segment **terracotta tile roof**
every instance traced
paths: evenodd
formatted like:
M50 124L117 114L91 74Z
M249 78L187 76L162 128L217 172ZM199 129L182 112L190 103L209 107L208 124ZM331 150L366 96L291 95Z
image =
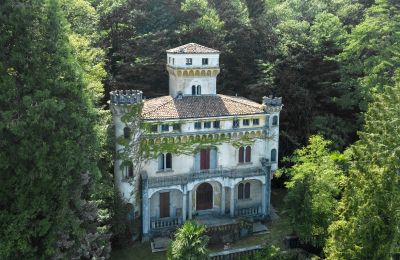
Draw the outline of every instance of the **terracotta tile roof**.
M184 96L180 99L169 96L165 96L144 101L144 106L142 112L142 118L147 120L178 119L212 117L236 115L243 115L264 113L262 105L242 97L238 97L222 95L204 95L202 96Z
M170 49L165 52L170 53L219 53L219 51L214 49L210 48L194 43L189 43L184 45Z

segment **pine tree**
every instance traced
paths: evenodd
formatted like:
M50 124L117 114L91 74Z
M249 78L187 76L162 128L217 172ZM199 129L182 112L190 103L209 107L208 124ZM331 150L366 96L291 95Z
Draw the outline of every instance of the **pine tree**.
M399 141L400 130L398 126L400 118L400 81L398 79L396 87L386 87L383 93L376 96L368 111L365 115L365 128L360 134L360 140L352 147L353 159L345 191L339 207L339 219L330 226L330 236L325 249L328 259L390 259L393 253L400 253L400 177L399 173L400 163Z
M97 127L98 114L92 105L92 101L82 77L82 70L72 55L72 50L66 34L66 23L57 0L15 1L7 0L0 3L0 32L1 30L0 45L3 50L0 54L0 137L0 207L2 211L0 217L0 259L17 258L29 259L94 257L107 256L109 250L108 235L96 229L97 207L91 199L91 182L99 172L97 166L99 150L99 137Z

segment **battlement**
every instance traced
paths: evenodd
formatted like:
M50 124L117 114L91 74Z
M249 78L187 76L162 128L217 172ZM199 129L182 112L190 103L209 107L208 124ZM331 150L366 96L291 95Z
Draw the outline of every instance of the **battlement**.
M282 106L282 97L274 97L271 95L268 97L264 96L263 99L263 104L267 106Z
M115 91L111 91L110 94L110 100L111 104L122 105L128 105L141 103L143 99L143 92L139 90L117 90Z

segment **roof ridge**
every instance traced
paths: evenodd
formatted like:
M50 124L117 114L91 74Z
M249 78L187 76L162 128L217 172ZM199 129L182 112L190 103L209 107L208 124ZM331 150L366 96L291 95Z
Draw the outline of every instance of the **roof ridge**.
M230 96L229 95L217 94L219 95L230 100L247 106L259 108L262 105L257 103L256 102L251 100L244 97ZM245 103L247 102L242 102L239 100L237 99L246 99L244 100L249 101L253 103L255 104L253 105L254 104Z

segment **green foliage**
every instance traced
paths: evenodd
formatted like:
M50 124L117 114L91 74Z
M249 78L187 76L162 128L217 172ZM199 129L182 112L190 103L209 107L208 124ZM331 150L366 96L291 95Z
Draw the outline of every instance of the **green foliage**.
M5 259L21 258L26 259L70 258L94 258L107 257L110 250L108 229L104 222L108 220L108 211L102 209L102 203L92 190L102 188L98 181L101 175L97 164L100 152L102 134L99 126L99 113L93 106L93 99L89 93L85 73L73 55L75 50L68 39L68 24L57 0L39 1L2 1L0 5L0 45L2 49L0 56L0 134L1 138L0 143L0 206L2 210L0 217L0 258Z
M208 255L207 246L209 238L205 234L205 226L192 221L186 221L182 227L176 232L175 237L170 246L168 250L168 259L175 260L187 260L207 259Z
M328 259L390 259L392 254L400 252L400 178L398 170L400 166L398 146L399 146L399 130L398 125L400 109L397 105L400 100L400 81L393 87L386 87L382 94L376 95L365 116L366 125L363 131L359 133L360 139L351 149L353 158L346 187L338 211L339 218L329 228L330 237L325 248Z
M285 200L285 208L291 220L291 224L294 232L298 235L303 242L308 243L316 247L323 247L327 234L328 227L334 219L334 214L337 207L338 199L343 185L344 177L343 171L338 162L344 160L343 156L339 156L328 149L330 142L325 140L320 136L311 136L307 147L296 150L290 162L294 164L288 171L291 179L285 184L289 191Z
M398 33L400 30L400 8L399 4L388 0L378 0L375 5L368 9L365 19L353 29L350 35L346 46L342 54L340 54L340 58L343 64L343 83L347 85L356 85L363 92L364 101L370 101L371 93L381 92L386 85L394 86L395 77L399 77L400 57L400 48L398 44L400 37ZM361 107L364 111L367 106L367 102L362 102Z

